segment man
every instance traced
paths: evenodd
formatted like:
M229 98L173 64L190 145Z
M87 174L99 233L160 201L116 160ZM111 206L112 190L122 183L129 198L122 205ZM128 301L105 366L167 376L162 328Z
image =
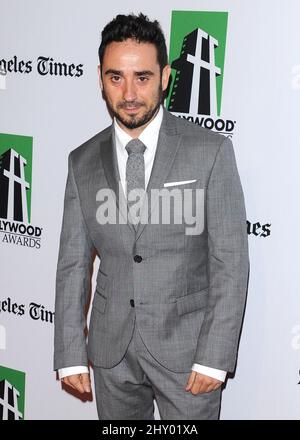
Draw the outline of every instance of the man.
M98 414L100 419L153 419L153 398L157 403L161 419L218 419L220 406L221 386L228 372L234 370L247 289L248 253L244 200L231 140L176 117L162 107L163 95L168 85L171 70L168 64L165 40L159 24L141 15L119 15L103 29L99 55L99 74L100 86L109 111L113 118L113 124L70 153L57 274L55 321L55 357L54 366L63 382L82 393L91 391L87 359L93 363ZM87 349L84 330L86 324L84 312L90 285L90 276L95 250L101 259L91 314ZM177 220L162 221L160 211L166 207ZM192 207L196 210L194 230L190 225L190 218L184 214ZM157 190L165 192L157 203L146 203ZM177 200L188 192L191 196L183 200L184 213L178 209ZM169 195L170 189L181 196L171 205ZM105 222L105 209L118 215Z

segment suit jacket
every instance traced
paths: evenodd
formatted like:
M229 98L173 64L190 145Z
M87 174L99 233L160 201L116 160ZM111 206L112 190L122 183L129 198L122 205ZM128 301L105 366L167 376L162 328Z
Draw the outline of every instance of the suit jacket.
M239 337L246 297L249 263L244 198L231 141L223 136L176 117L164 109L156 153L146 195L150 197L151 190L165 188L189 192L188 207L194 209L195 218L199 225L197 234L185 233L191 220L175 207L175 202L169 204L168 194L164 194L155 204L144 203L142 212L149 221L140 223L136 232L130 221L125 221L126 201L121 189L114 143L113 124L70 153L64 203L64 209L56 281L54 369L78 365L88 365L88 358L94 365L109 368L115 366L125 354L133 332L134 325L137 325L143 340L151 354L164 366L173 372L188 372L194 363L231 372L235 367ZM100 263L90 319L88 345L84 333L86 323L84 310L90 288L90 277L95 249L100 257ZM114 197L112 205L119 220L114 223L100 224L99 217L100 200L98 191L107 187ZM168 204L170 208L170 222L164 223L161 218L151 222L151 217Z

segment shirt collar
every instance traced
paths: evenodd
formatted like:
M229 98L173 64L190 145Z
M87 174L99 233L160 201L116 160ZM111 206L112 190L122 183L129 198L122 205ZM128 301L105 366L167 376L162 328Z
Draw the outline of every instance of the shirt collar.
M157 144L158 137L160 128L163 118L163 109L161 104L159 110L155 117L147 126L141 133L138 137L144 144L149 150L154 150ZM118 123L114 116L114 126L115 134L118 140L124 149L129 141L133 139L130 135L123 130Z

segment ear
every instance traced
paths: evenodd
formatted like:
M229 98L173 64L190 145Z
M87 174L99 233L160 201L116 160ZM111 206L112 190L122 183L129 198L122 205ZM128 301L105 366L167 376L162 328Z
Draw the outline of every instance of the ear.
M169 64L168 64L163 68L162 73L162 88L164 92L166 90L168 85L169 79L171 72L171 68Z
M98 65L98 75L99 83L101 90L102 92L103 90L103 86L101 74L101 67L102 66Z

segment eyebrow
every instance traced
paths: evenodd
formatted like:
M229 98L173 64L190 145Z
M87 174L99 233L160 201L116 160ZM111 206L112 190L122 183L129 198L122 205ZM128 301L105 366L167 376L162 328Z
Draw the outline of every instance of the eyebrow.
M135 76L144 76L146 75L151 76L155 75L153 74L155 73L149 70L144 70L142 71L138 71L134 72ZM105 71L105 75L107 75L111 74L116 75L123 76L123 72L119 70L109 69Z

